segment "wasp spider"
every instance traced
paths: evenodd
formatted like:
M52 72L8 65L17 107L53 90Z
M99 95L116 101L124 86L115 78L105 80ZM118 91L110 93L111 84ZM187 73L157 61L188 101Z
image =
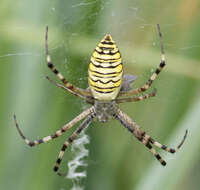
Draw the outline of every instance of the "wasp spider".
M164 47L159 25L157 25L159 35L161 44L161 62L159 66L144 85L141 88L131 89L130 84L137 78L130 75L123 75L123 66L120 53L116 44L108 33L103 39L102 39L95 49L91 57L88 72L89 88L85 90L77 87L68 82L64 77L54 66L51 61L51 58L48 51L48 26L46 29L46 53L47 65L64 85L59 84L47 77L48 80L57 86L64 89L73 94L82 98L92 105L90 108L84 111L78 116L51 135L38 140L31 141L26 138L21 131L17 122L15 114L14 117L16 127L20 135L24 140L26 144L32 147L49 141L60 136L78 122L83 119L83 121L73 134L68 139L63 145L53 170L59 175L65 175L59 172L59 167L66 149L81 132L87 127L95 117L101 122L107 122L110 118L114 118L120 121L123 126L138 139L141 143L145 145L161 164L165 167L166 163L151 145L153 145L170 153L175 153L183 144L187 135L187 129L181 143L174 149L161 144L148 135L125 113L119 109L117 104L125 102L134 102L146 99L155 96L156 92L155 89L150 93L134 97L133 95L136 95L147 90L151 85L165 65Z

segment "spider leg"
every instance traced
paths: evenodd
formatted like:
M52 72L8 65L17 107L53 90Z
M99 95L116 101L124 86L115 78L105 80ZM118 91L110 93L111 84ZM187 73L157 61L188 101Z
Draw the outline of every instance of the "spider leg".
M134 136L147 147L160 163L164 166L166 165L166 163L162 158L156 151L152 146L153 145L162 149L168 152L173 153L174 153L181 147L185 140L187 135L187 129L183 139L179 145L174 149L166 147L168 146L163 145L158 142L154 140L141 129L135 122L131 120L131 118L119 109L118 109L115 116Z
M146 84L142 86L142 87L127 91L123 92L122 90L119 94L119 96L129 96L137 94L145 91L151 86L153 82L157 77L161 71L165 66L166 64L165 65L165 60L164 45L161 32L160 29L160 25L158 24L157 23L157 27L160 39L161 47L161 62L159 66L151 76L147 82L146 83Z
M146 138L145 132L134 122L124 113L120 111L119 109L120 113L116 114L116 117L122 124L124 126L137 138L140 142L146 146L159 162L164 166L166 165L166 163L162 158L151 145L144 137L145 136ZM124 117L128 117L128 118L126 118ZM128 121L126 120L128 119Z
M151 93L145 94L141 96L137 97L133 97L123 98L116 99L116 103L132 102L140 101L148 98L153 97L156 95L157 90L155 88Z
M63 145L60 152L58 156L58 158L54 167L54 171L60 176L65 176L66 174L61 173L58 171L65 151L68 147L75 139L82 131L84 128L88 127L90 123L95 116L95 114L90 114L81 124L78 128L68 139Z
M89 97L81 96L77 94L72 91L70 92L76 96L78 96L86 100L86 102L91 103L89 104L94 104L94 98L93 97ZM56 86L63 89L68 91L68 88L62 85L51 79L47 76L46 75L46 79Z
M92 97L92 94L91 93L87 91L77 87L68 82L64 77L55 67L52 63L51 58L49 54L48 45L48 25L46 28L45 42L47 43L45 43L46 51L46 58L48 67L52 70L57 77L61 80L66 88L70 93L75 94L80 97Z
M188 132L188 130L186 130L183 138L179 144L176 148L169 148L166 146L161 144L150 137L149 139L150 143L154 145L159 148L160 148L168 152L173 153L177 152L177 151L183 144L187 136Z
M72 127L78 122L90 114L94 112L94 110L93 105L92 107L83 112L71 121L65 125L59 130L58 130L53 134L49 136L44 137L38 140L31 141L25 137L19 127L18 123L16 119L16 117L14 114L14 118L15 124L19 134L21 137L25 142L25 143L31 147L36 146L34 145L38 145L42 143L45 143L51 140L60 136L65 132Z

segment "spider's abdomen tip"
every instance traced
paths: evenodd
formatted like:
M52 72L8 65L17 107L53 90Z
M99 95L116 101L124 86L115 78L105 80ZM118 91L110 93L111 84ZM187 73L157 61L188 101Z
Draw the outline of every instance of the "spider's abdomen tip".
M104 38L104 39L108 41L112 41L112 38L110 34L106 34Z
M110 34L106 34L102 40L100 41L103 42L112 42L112 44L115 43L112 38Z

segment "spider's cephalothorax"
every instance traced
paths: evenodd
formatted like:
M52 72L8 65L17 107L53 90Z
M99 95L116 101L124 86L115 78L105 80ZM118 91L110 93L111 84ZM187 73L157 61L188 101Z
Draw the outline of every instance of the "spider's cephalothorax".
M96 116L100 122L106 122L111 118L113 118L116 112L117 106L116 108L116 103L113 99L113 101L101 101L95 100L94 107L94 111L96 115Z
M153 145L166 151L174 154L183 144L187 135L187 129L180 144L174 149L161 144L148 135L125 113L118 108L117 104L125 102L134 102L146 99L155 96L156 92L156 89L149 93L138 96L134 96L146 91L151 85L165 65L164 47L159 25L157 25L159 35L161 43L161 62L158 67L143 86L133 89L132 90L130 85L136 78L135 76L127 75L123 75L121 56L115 43L109 34L105 36L95 49L90 60L89 71L89 77L88 77L90 88L85 90L77 87L68 82L64 77L54 66L51 61L51 58L48 51L48 26L46 29L46 55L48 67L52 70L59 80L63 82L64 86L54 81L47 77L48 80L57 86L77 96L82 98L92 105L90 108L84 111L75 118L53 134L34 141L30 141L25 137L20 129L15 114L14 117L15 125L20 135L24 140L26 144L32 147L39 144L49 141L60 136L80 121L83 120L79 127L77 129L68 139L63 145L53 170L59 175L65 175L59 172L59 167L66 149L83 130L84 128L88 127L91 121L96 117L102 122L106 122L109 118L114 118L120 121L122 125L138 139L141 143L145 145L161 164L165 167L166 163L151 145Z

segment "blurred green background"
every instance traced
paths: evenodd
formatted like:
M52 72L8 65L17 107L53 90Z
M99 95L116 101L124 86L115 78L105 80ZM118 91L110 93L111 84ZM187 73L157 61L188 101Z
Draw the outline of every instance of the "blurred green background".
M16 113L19 124L25 135L32 140L51 134L88 107L83 101L50 84L45 78L46 75L56 80L55 76L47 67L45 63L44 44L45 26L49 25L49 46L52 59L57 68L75 85L84 88L88 87L87 78L87 72L89 60L94 48L106 33L110 33L119 46L123 59L125 72L139 77L133 87L141 86L148 78L161 61L160 43L155 24L160 23L164 41L167 66L154 83L152 88L156 87L158 92L155 98L135 103L126 103L120 106L133 119L150 135L161 143L175 147L184 135L185 128L189 130L188 138L183 146L177 154L172 155L159 150L159 152L168 163L167 167L162 167L147 149L139 142L117 121L113 120L105 124L93 122L87 131L90 138L87 174L87 178L81 182L87 190L134 190L156 190L199 189L200 183L200 143L199 139L200 129L200 52L200 40L199 36L200 26L200 2L196 0L163 1L135 0L90 0L54 1L0 0L0 84L1 88L0 99L0 158L0 189L9 190L70 189L72 182L56 175L52 169L62 145L76 127L54 141L32 148L28 147L19 136L14 125L13 114ZM67 171L67 161L72 157L70 148L68 149L63 160L61 170Z

